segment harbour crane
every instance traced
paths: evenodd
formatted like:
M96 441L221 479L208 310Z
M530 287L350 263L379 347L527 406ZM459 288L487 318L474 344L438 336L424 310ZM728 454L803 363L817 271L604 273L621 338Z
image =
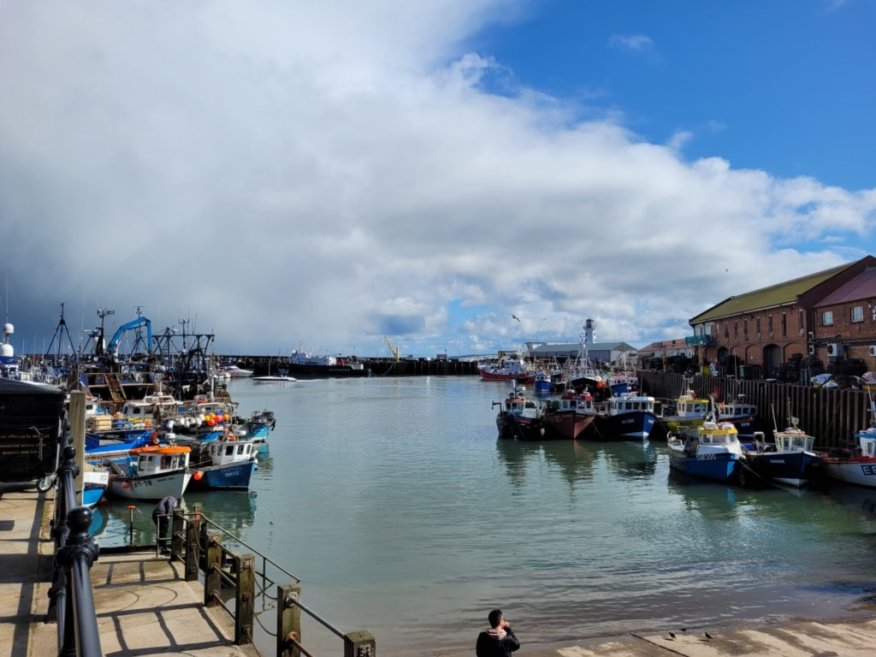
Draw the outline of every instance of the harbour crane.
M399 361L400 359L399 348L394 346L393 345L388 337L384 336L389 349L392 356L395 361Z

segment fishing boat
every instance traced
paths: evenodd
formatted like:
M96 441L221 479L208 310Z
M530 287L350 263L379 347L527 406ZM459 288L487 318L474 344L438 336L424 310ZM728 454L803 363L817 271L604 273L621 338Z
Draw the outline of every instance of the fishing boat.
M667 439L667 445L671 468L694 476L724 482L732 481L743 455L736 428L729 422L718 422L709 416L701 425L693 429L688 429L676 434L670 434Z
M569 390L558 397L547 400L542 410L542 424L545 430L545 439L568 439L573 440L581 438L596 419L596 412L592 395L588 392L579 393Z
M225 490L248 490L251 477L257 466L256 459L256 447L252 441L238 439L232 434L228 434L225 438L202 445L193 459L192 476L189 489L194 491L214 489Z
M365 367L363 363L354 356L330 355L313 354L302 349L296 349L291 352L285 364L288 373L300 378L332 378L367 377L371 375L371 370Z
M764 432L759 416L757 405L745 401L745 395L740 393L735 400L714 405L717 413L718 420L731 422L737 429L741 441L753 440L757 432Z
M669 432L678 432L696 427L702 424L710 411L712 404L711 399L698 397L692 389L688 390L676 399L674 411L669 414L662 415L660 420Z
M191 450L189 446L148 446L132 450L127 470L114 463L110 466L112 470L109 483L109 491L111 495L127 499L150 500L158 500L168 496L181 498L191 479L193 473L187 469Z
M755 433L753 442L746 442L742 444L747 463L761 477L768 481L795 487L802 487L821 478L824 472L822 458L813 450L815 438L799 428L799 418L789 415L789 425L783 430L773 429L774 442L767 443L762 432Z
M655 398L651 396L629 393L613 396L607 400L596 405L597 412L594 427L594 436L604 440L647 440L657 421L657 417L654 411L655 407Z
M520 383L530 383L534 381L535 374L518 354L505 354L495 361L486 361L478 363L478 370L482 380L499 381L516 381Z
M525 388L516 385L502 402L493 402L493 407L500 406L496 418L496 422L500 439L520 438L526 440L538 440L541 436L541 415L539 407L536 401L528 398L524 395Z
M825 452L819 452L828 476L833 479L861 486L876 487L876 426L872 425L855 433L857 443L854 448L832 448Z
M88 467L83 473L82 506L91 508L98 504L103 497L108 487L110 474L108 469Z

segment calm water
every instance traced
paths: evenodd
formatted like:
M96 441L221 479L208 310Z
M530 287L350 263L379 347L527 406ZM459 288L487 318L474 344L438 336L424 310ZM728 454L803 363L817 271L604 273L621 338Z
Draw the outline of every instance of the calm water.
M504 398L509 384L482 382L473 377L418 377L310 381L291 384L256 384L246 380L232 382L231 391L243 415L262 408L274 409L279 423L270 438L271 458L261 463L250 492L185 495L188 508L200 503L205 513L302 578L303 603L345 631L368 629L376 636L380 652L416 656L441 651L470 653L489 608L502 607L525 643L561 643L619 632L719 627L750 621L775 623L792 616L824 618L871 612L876 556L876 492L839 487L828 494L745 490L681 479L669 470L665 444L554 442L539 444L498 441L491 402ZM127 512L121 503L100 510L106 523L104 544L120 542L127 537ZM136 541L149 539L151 504L135 510ZM305 628L305 645L319 633ZM269 615L261 622L272 628L275 621Z

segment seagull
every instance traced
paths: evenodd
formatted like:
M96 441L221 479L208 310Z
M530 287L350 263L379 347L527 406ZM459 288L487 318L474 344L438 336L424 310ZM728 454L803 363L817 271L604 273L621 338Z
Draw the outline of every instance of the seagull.
M676 635L672 632L670 632L672 631L668 632L669 636L671 639L675 639Z
M517 321L519 322L521 321L516 315L512 314L511 313L511 317Z
M714 637L707 632L704 633L704 634L707 639L711 639Z

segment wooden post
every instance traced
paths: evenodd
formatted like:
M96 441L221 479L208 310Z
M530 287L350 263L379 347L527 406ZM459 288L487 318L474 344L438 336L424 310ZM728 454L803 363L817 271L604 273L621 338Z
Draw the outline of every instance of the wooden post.
M376 657L376 644L375 639L371 633L366 631L347 633L344 637L344 657Z
M185 581L196 581L198 578L198 570L200 554L200 544L199 546L201 518L198 514L189 519L186 534L185 557Z
M75 452L75 461L77 468L74 486L74 492L76 496L75 506L80 506L82 502L84 471L85 439L85 393L81 391L70 391L70 400L69 417L72 442Z
M222 582L221 567L223 548L221 542L221 536L217 533L210 533L207 537L206 562L205 572L204 595L204 604L209 607L217 604L220 599Z
M300 643L302 634L301 621L301 609L293 602L301 600L301 587L295 583L284 586L279 586L277 592L277 642L276 653L278 657L300 657L301 652L297 647L286 642L291 637Z
M183 560L182 552L183 550L183 535L185 522L184 517L184 511L181 509L176 509L173 511L172 522L171 559Z
M252 643L253 637L255 569L255 560L253 555L243 555L235 558L236 580L237 584L236 591L235 640L236 644Z

